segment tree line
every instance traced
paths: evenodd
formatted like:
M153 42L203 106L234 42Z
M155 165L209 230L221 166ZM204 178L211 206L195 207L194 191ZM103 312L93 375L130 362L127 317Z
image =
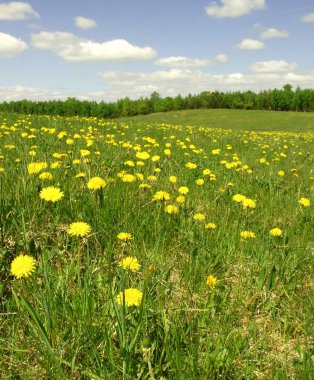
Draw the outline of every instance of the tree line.
M68 98L64 101L60 100L34 101L31 100L5 101L0 102L0 112L11 112L23 114L32 114L70 116L77 116L108 118L114 118L130 116L143 115L158 112L164 112L177 110L196 109L235 109L258 110L289 111L295 111L314 112L314 89L302 89L299 87L293 90L291 84L287 84L281 89L265 90L257 93L250 91L221 92L217 91L212 92L205 91L195 95L189 94L186 96L177 95L176 97L161 97L158 92L154 92L148 97L132 100L128 97L112 102L80 100L72 97Z

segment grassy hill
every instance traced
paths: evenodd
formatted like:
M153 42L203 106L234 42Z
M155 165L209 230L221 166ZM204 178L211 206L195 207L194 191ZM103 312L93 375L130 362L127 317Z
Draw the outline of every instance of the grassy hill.
M301 132L314 131L314 113L294 112L256 111L216 109L202 109L200 110L186 110L152 114L119 119L119 121L133 121L147 123L163 123L200 126L215 128L242 130L271 131L282 131Z

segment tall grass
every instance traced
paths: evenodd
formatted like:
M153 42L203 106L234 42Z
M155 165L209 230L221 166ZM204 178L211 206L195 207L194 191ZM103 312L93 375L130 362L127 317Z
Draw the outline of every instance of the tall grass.
M134 121L128 123L90 119L1 115L0 120L0 308L0 377L4 379L220 379L313 379L312 307L313 303L313 206L299 204L303 197L313 203L313 133L267 132L246 131ZM11 263L21 252L36 258L36 271L29 277L18 279L10 273ZM144 294L139 306L127 307L125 297L121 305L117 301L117 295L128 288L136 288ZM40 190L53 184L64 192L64 197L54 203L39 199ZM91 225L91 233L83 237L69 236L68 226L77 220ZM136 257L142 268L133 272L118 265L123 257ZM105 189L92 191L87 186L88 180L97 175L107 182ZM232 199L238 193L256 202L256 208L246 208ZM33 162L44 162L48 166L35 174L29 174L28 165ZM152 201L154 194L162 189L170 194L169 201ZM184 204L176 201L181 185L189 188ZM134 239L124 242L116 237L121 232L130 232ZM165 205L177 205L180 211L176 214L165 213ZM135 157L138 151L149 152L150 158L143 161ZM137 177L134 182L123 182L124 171ZM255 238L240 238L241 231L255 232ZM282 229L282 236L270 236L270 230L276 227ZM209 274L219 280L213 287L206 284ZM38 178L42 172L52 173L52 180ZM205 221L194 220L195 213L205 214ZM186 168L188 162L197 164L195 169ZM169 181L169 176L177 176L176 184ZM204 178L204 185L194 183L199 178ZM206 228L207 223L214 223L217 228ZM202 174L208 168L212 175ZM85 177L75 177L84 172Z

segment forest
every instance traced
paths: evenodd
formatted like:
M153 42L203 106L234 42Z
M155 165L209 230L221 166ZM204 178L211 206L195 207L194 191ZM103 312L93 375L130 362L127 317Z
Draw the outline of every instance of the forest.
M189 94L186 96L177 95L176 97L162 97L158 92L154 92L148 97L133 100L127 97L113 102L81 100L76 98L70 97L65 100L54 100L36 101L32 100L4 101L0 102L0 112L12 112L20 114L27 114L73 116L108 118L114 118L150 114L150 113L192 109L235 109L258 110L289 111L293 111L314 112L314 89L302 89L298 87L294 90L290 84L286 84L282 89L265 90L257 93L252 91L236 92L203 91L199 94Z

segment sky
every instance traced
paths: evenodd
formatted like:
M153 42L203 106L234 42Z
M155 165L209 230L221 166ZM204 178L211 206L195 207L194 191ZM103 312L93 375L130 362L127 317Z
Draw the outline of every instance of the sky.
M0 102L27 98L33 100L64 99L71 97L105 102L127 97L134 99L145 97L156 91L162 96L197 94L203 91L239 91L248 90L257 91L282 87L288 83L294 87L314 88L314 0L85 0L54 0L0 1Z

